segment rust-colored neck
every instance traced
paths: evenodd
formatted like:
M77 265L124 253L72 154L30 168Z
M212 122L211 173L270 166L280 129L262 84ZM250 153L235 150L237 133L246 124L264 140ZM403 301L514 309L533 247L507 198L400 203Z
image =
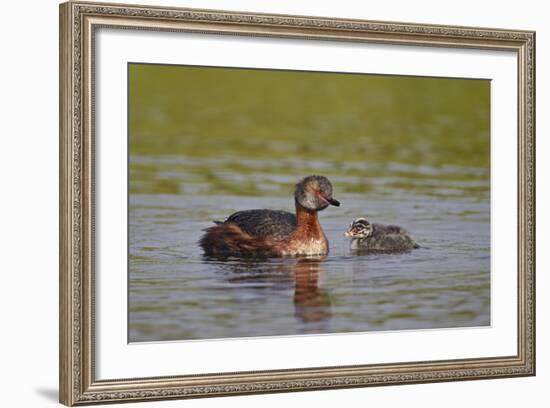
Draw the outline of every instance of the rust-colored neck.
M296 202L297 231L301 236L302 234L313 237L324 236L318 217L318 212L311 210L305 208Z

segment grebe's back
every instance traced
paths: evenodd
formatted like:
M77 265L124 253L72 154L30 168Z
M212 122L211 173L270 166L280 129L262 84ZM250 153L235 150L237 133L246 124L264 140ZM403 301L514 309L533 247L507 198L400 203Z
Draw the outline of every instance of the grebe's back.
M293 233L297 226L297 222L296 215L286 211L282 211L266 209L254 209L236 212L228 217L225 222L231 222L237 225L242 230L252 236L259 237L269 237L274 240L281 240L286 238Z

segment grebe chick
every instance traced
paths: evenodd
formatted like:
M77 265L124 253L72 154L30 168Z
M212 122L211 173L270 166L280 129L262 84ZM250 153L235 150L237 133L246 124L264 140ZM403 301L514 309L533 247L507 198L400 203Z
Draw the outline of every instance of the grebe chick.
M348 230L344 235L351 238L351 249L358 251L392 253L405 252L420 247L403 228L393 225L370 224L366 218L357 218L351 224Z
M267 256L326 255L329 250L328 241L320 225L317 213L330 205L339 206L340 202L332 197L333 188L329 180L322 176L314 175L303 178L296 186L294 195L296 214L282 211L259 209L240 211L231 215L223 222L216 222L217 225L207 228L199 243L206 255Z

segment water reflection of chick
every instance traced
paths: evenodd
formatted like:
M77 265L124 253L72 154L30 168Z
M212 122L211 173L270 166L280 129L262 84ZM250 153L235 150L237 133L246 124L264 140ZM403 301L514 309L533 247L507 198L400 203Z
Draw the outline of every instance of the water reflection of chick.
M332 314L330 306L331 306L330 298L327 291L323 289L319 286L319 279L323 272L322 259L312 259L305 258L297 260L294 266L295 288L294 299L295 311L295 315L305 323L310 323L328 321ZM319 327L311 327L305 331L313 332L317 332Z

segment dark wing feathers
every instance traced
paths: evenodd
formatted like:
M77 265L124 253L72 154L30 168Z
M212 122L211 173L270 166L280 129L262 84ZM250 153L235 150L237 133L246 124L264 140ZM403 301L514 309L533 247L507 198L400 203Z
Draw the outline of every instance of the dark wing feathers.
M236 224L245 232L252 236L261 237L270 237L274 239L283 239L291 234L295 229L297 225L296 217L294 214L284 211L262 209L260 210L248 210L236 212L228 217L225 222L231 222Z

